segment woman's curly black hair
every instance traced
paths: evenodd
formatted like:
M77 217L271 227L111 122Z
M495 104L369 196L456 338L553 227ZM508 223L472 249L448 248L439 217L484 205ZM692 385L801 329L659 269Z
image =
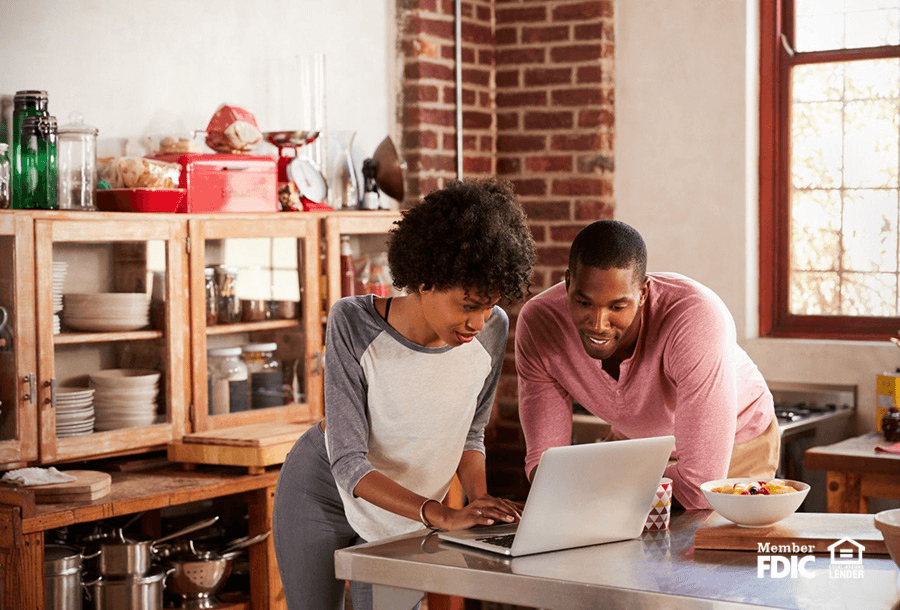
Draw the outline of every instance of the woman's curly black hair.
M401 290L437 289L444 290L457 287L471 290L484 297L498 293L502 301L509 303L520 302L529 291L532 268L536 259L534 243L523 211L517 203L511 183L490 179L455 181L425 196L423 202L405 212L390 234L388 258L394 286Z

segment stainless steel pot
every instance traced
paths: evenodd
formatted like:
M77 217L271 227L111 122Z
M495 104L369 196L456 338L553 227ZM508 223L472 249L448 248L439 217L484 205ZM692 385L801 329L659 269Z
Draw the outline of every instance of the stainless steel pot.
M163 606L163 595L165 580L172 570L159 567L153 567L146 574L121 578L99 577L84 584L88 590L93 606L97 610L160 610Z
M81 549L72 546L52 544L44 544L44 610L80 610L82 606L82 575L81 571L84 555Z
M96 571L102 576L109 577L123 577L146 574L150 571L155 547L161 543L210 526L217 522L219 517L215 516L179 530L166 536L155 539L145 537L125 536L120 528L114 534L96 539L91 544L96 546L100 552L97 561Z

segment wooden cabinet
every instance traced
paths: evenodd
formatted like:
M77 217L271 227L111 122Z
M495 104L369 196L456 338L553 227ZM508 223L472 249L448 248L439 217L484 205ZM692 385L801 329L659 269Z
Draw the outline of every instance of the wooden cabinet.
M341 298L341 279L340 252L342 236L350 236L355 255L371 255L387 251L387 240L389 232L401 217L399 212L391 211L371 211L369 212L345 212L328 215L323 218L323 237L325 245L325 276L327 280L327 302L328 308Z
M189 221L191 314L193 401L191 427L193 431L211 430L258 423L295 422L322 415L321 327L319 323L319 218L305 214L271 214L251 217L226 215L192 217ZM266 403L278 406L237 411L212 410L210 404L211 392L207 354L210 347L239 347L250 343L267 343L278 345L273 356L280 365L284 400ZM263 308L261 313L242 315L239 322L207 324L204 270L222 265L234 267L238 278L237 299L248 305L252 302ZM277 303L297 303L293 316L280 313ZM251 370L249 383L252 395L257 396Z
M340 297L340 236L350 235L357 253L385 252L388 232L401 215L397 212L338 212L332 213L183 215L0 211L0 303L8 318L0 331L0 468L59 463L158 450L192 432L218 430L253 424L297 422L323 416L322 370L323 322L328 307ZM58 435L56 399L62 389L73 386L87 387L90 373L109 368L143 368L160 370L161 379L156 422L136 428L96 430L85 436ZM274 358L281 364L283 400L259 409L218 411L210 409L209 349L259 343L275 343ZM153 294L151 326L134 330L76 330L66 325L66 313L59 310L62 293L145 292ZM263 307L263 313L228 323L207 323L206 268L236 267L239 281L236 299ZM68 267L62 283L57 274L59 264Z
M1 214L0 219L0 325L0 418L0 464L22 464L35 461L38 456L37 425L37 364L34 339L35 320L34 303L34 252L32 223L29 215Z

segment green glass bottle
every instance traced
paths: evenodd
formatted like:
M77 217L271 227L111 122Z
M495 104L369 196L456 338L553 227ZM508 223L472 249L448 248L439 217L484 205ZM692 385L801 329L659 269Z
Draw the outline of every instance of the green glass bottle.
M18 209L58 209L57 191L58 187L58 178L56 166L56 121L54 117L38 116L24 117L22 128L18 163L19 175L19 190L14 201L18 201Z
M47 91L29 90L16 92L14 99L12 140L12 147L10 152L11 174L11 209L29 209L24 190L26 186L26 170L22 153L23 131L25 119L29 117L49 116Z

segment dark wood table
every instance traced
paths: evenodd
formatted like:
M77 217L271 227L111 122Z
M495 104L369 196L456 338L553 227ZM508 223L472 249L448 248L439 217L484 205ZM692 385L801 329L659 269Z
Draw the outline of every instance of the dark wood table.
M805 466L810 469L827 471L827 512L869 513L869 498L900 499L900 455L876 452L874 447L890 445L880 433L873 432L829 445L810 448L805 452Z
M147 470L132 472L111 472L112 480L111 491L107 496L90 502L51 504L35 504L33 491L6 488L0 489L0 606L3 610L44 609L43 581L44 532L55 528L228 496L248 504L250 536L271 530L272 505L279 469L271 469L261 474L249 474L239 469L223 467L201 467L188 471L173 464ZM266 542L249 548L250 574L250 604L243 604L244 608L266 609L285 608L284 598L275 558L271 535Z

